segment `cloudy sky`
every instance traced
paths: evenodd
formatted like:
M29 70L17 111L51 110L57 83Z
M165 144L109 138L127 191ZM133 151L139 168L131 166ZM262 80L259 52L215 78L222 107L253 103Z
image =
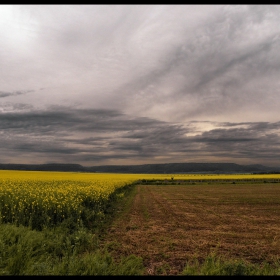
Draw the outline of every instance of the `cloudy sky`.
M139 164L185 162L228 162L240 164L261 164L280 167L280 6L264 5L94 5L0 5L0 163L77 163L86 166L114 164Z

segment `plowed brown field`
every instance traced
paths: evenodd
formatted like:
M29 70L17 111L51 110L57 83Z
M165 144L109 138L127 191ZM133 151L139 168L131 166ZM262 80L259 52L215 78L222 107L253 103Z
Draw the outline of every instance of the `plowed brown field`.
M120 209L116 218L105 234L101 242L116 258L133 254L143 258L146 269L146 275L177 275L181 273L187 261L197 259L202 262L212 251L228 259L241 259L253 263L271 262L280 257L280 183L264 184L224 184L180 185L139 185L135 186L134 194L126 202L126 206Z

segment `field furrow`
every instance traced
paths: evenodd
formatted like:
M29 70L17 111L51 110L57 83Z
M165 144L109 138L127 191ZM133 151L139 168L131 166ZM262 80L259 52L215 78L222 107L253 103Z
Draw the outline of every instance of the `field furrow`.
M280 184L254 184L233 186L229 184L222 185L198 185L192 186L182 185L178 186L168 185L141 185L137 186L137 191L129 210L121 215L115 220L113 230L109 230L103 244L115 244L109 248L116 258L123 255L133 254L143 257L147 275L175 275L180 273L187 262L194 259L203 260L212 252L230 259L242 258L252 263L272 262L279 256L280 248L280 218L279 214L280 208Z

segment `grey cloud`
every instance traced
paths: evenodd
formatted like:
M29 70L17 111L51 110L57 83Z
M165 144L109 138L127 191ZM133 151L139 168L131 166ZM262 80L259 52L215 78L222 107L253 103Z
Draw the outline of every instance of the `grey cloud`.
M247 72L243 71L246 77L252 79L254 74L264 74L264 72L268 70L269 65L266 64L266 59L261 56L264 53L268 53L275 43L279 46L279 39L276 40L278 41L272 40L275 36L273 35L268 42L264 42L259 45L255 46L255 49L247 50L247 53L241 54L237 57L234 58L226 62L222 65L217 65L217 68L212 71L204 73L201 77L199 82L194 86L193 90L196 92L203 86L207 85L210 82L214 80L219 80L221 76L227 75L227 74L232 68L237 66L237 65L241 64L247 68L251 73L251 77L248 77ZM260 67L258 69L254 69L250 62L248 64L248 60L252 60L253 59L255 64L257 59L265 63L257 63ZM234 87L237 83L237 80L233 83ZM230 82L223 82L228 86ZM224 89L223 93L227 92ZM242 78L244 82L244 75ZM280 60L279 63L280 66Z
M280 22L278 5L122 5L34 6L6 5L0 11L0 34L3 39L0 44L1 76L0 98L10 103L2 103L0 110L0 140L1 154L5 160L17 159L17 152L23 160L46 160L50 157L66 162L70 161L90 164L92 159L104 162L161 162L162 158L174 162L188 159L210 161L235 159L241 162L258 161L276 164L279 153L279 107L280 41L279 30Z
M89 162L85 159L91 159L103 161L107 159L151 159L160 155L165 155L171 159L173 154L180 154L181 158L204 156L212 158L237 158L241 160L245 157L253 159L264 159L266 154L268 159L275 164L279 163L278 156L279 152L280 122L273 123L265 122L253 123L249 122L243 123L212 123L212 125L221 127L200 133L195 136L185 136L190 133L198 130L187 124L168 123L147 118L134 118L115 110L85 110L61 107L53 107L43 112L32 111L28 112L4 113L0 114L0 129L5 132L5 137L1 137L1 146L18 154L44 154L65 160L69 157L76 161ZM175 156L172 161L177 161Z
M32 92L34 92L34 90L25 90L21 91L16 91L12 92L0 91L0 98L8 97L11 96L15 96L25 94Z
M174 47L166 52L155 68L136 78L126 85L125 89L121 88L119 92L127 92L127 104L133 104L133 108L138 107L148 114L156 108L164 103L167 117L179 115L177 120L200 116L206 116L213 117L226 115L242 108L250 110L253 106L258 107L261 100L276 97L277 80L276 76L279 75L280 64L279 47L279 32L275 28L279 22L275 12L271 17L271 9L266 6L262 8L254 7L240 7L236 6L214 17L208 20L207 25L196 29L196 35L187 33L180 43L174 43ZM174 100L181 100L179 107L181 112L174 115ZM265 86L257 87L258 82L264 80ZM266 29L260 34L258 30L262 25ZM131 100L130 95L134 91L135 103ZM267 110L270 104L264 104L263 109ZM257 35L256 41L252 38ZM183 111L184 105L188 108ZM277 105L280 99L276 99ZM165 89L167 84L169 90ZM271 84L266 83L270 80Z
M97 160L103 164L107 161L119 160L123 165L126 160L145 163L157 162L156 157L164 156L172 162L185 161L194 161L198 158L204 158L204 161L217 161L230 158L238 159L242 163L245 159L262 163L277 165L280 151L280 122L273 123L265 122L252 123L248 122L241 123L217 122L210 123L214 128L206 132L201 132L195 127L200 122L195 122L183 124L164 122L149 118L142 118L132 117L116 110L100 110L78 109L59 106L61 107L52 107L42 112L34 109L28 112L6 113L0 114L0 128L2 132L0 136L1 151L4 159L6 155L15 155L19 158L34 156L34 160L38 160L40 155L65 162L71 162L89 165ZM191 132L196 132L196 136L186 136Z
M239 158L250 159L248 158L263 160L267 156L267 161L274 162L274 164L278 162L277 158L280 154L280 128L279 123L248 123L248 128L232 128L233 124L223 125L228 128L220 129L214 129L210 131L202 133L201 135L192 139L195 142L200 142L205 144L204 149L207 150L211 150L213 155L221 156L221 152L225 156L232 158ZM273 132L277 129L277 133Z

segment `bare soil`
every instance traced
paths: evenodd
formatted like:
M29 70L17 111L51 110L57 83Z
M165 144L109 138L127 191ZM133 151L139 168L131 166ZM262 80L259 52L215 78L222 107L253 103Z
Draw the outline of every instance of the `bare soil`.
M116 259L133 254L142 257L146 270L146 275L180 275L186 263L196 259L202 262L212 252L227 259L242 259L251 263L272 262L280 256L280 183L262 184L222 184L180 185L136 185L133 193L119 211L116 217L101 240L101 246L105 246Z

